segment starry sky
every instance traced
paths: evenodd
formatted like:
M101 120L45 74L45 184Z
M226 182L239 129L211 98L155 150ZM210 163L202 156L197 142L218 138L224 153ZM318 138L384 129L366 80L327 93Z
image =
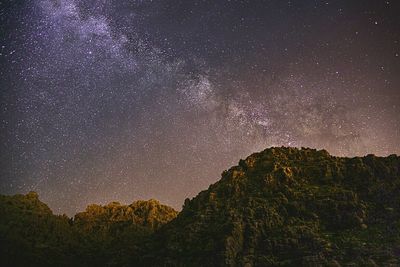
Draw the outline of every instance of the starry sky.
M291 0L246 1L128 0L0 0L0 36L1 144L0 194L25 193L33 189L57 213L73 214L91 203L106 203L115 200L126 204L138 199L155 198L179 210L185 198L192 197L219 179L221 172L253 152L272 146L288 146L324 148L334 155L343 156L374 154L382 156L400 152L400 2L392 0Z

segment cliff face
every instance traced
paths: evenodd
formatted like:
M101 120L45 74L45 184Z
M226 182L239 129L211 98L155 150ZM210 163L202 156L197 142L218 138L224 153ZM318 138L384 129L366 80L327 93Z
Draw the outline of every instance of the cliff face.
M398 266L400 255L400 158L395 155L383 158L370 155L365 157L347 158L333 157L323 150L284 148L271 148L250 156L222 174L222 178L191 200L187 199L180 214L155 200L133 202L130 206L114 202L104 206L91 205L73 218L53 215L50 209L32 192L26 195L0 196L0 266L7 266L248 266Z
M132 224L152 230L156 230L164 224L170 221L176 217L177 213L173 208L163 205L157 200L152 199L147 201L138 200L129 205L122 205L117 202L112 202L104 206L93 204L88 206L84 212L81 212L75 215L74 220L74 224L86 231L97 230L94 228L102 228L107 229L116 224Z
M337 266L344 263L351 263L364 266L378 264L400 264L397 260L400 254L400 158L394 155L384 158L369 155L365 157L347 158L333 157L323 150L284 148L272 148L252 155L222 174L222 179L191 200L186 200L184 208L177 218L156 234L152 255L156 255L153 264L157 265L166 262L173 266L298 266L332 265Z

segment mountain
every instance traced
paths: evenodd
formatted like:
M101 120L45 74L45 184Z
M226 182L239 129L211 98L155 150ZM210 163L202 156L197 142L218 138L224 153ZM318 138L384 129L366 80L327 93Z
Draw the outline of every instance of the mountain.
M156 200L151 199L147 201L136 201L129 205L122 205L116 201L104 206L96 205L89 205L85 211L75 215L73 222L73 226L74 232L79 234L79 246L77 250L80 256L80 262L85 266L125 266L138 261L143 253L144 248L143 244L147 241L151 234L162 226L176 217L178 213L173 208L161 204Z
M91 205L83 212L76 214L74 218L56 215L32 192L26 195L0 196L0 266L232 266L400 266L400 248L400 157L393 155L386 157L368 156L349 158L331 156L326 150L288 148L282 147L268 149L251 155L223 173L220 180L190 200L186 199L180 213L154 200L134 202L128 206L113 202L105 206Z
M69 217L54 215L48 206L39 200L38 193L31 192L26 195L4 196L0 194L0 266L30 266L51 265L53 259L59 259L60 262L66 262L70 252L68 248L71 243L72 232Z
M343 158L330 156L325 150L286 148L270 148L240 161L238 165L223 172L221 180L214 184L191 200L186 200L182 213L153 236L154 242L148 256L150 260L147 265L189 266L351 266L400 265L400 162L400 158L394 155L384 158L369 155L365 157Z
M114 202L104 206L98 205L89 205L85 211L77 214L73 218L69 218L65 215L54 215L48 206L39 200L37 193L31 192L26 195L0 196L0 266L123 266L135 261L142 250L142 245L153 232L163 225L176 217L177 212L170 207L160 204L157 200L141 201L136 201L129 205L124 205Z

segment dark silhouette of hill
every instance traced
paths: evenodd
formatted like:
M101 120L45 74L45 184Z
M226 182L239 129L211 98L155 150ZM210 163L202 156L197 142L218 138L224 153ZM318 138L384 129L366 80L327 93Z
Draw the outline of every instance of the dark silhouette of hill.
M53 259L57 259L57 262L67 262L72 255L69 249L73 235L71 230L69 217L54 215L47 205L41 202L36 192L31 192L26 195L5 196L1 195L0 200L0 266L31 266L50 265L53 261Z
M83 212L76 214L73 219L66 216L54 215L47 205L39 200L37 193L31 192L26 195L0 196L0 266L124 266L136 260L142 252L143 244L152 233L164 224L176 217L177 212L170 207L160 204L157 200L141 201L136 201L129 205L122 205L116 202L104 206L96 205L91 205Z
M268 148L260 153L255 153L223 173L221 179L191 200L185 200L183 210L177 215L176 211L153 200L135 202L130 205L111 203L105 206L92 205L72 219L54 215L46 205L39 201L36 194L9 196L0 196L0 212L1 266L50 266L54 265L69 266L398 266L400 255L400 158L395 155L380 157L369 155L365 157L346 158L330 156L325 150L286 148Z

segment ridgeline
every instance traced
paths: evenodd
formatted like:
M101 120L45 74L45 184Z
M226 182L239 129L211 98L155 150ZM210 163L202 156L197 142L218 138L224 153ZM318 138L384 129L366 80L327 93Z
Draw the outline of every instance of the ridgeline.
M254 154L223 173L221 179L191 200L187 199L180 213L155 201L138 201L126 206L114 202L106 206L92 205L72 218L54 215L46 205L39 201L36 193L0 197L0 266L228 266L400 266L400 179L400 158L395 155L384 157L369 156L351 158L333 157L324 150L287 148L270 148Z

